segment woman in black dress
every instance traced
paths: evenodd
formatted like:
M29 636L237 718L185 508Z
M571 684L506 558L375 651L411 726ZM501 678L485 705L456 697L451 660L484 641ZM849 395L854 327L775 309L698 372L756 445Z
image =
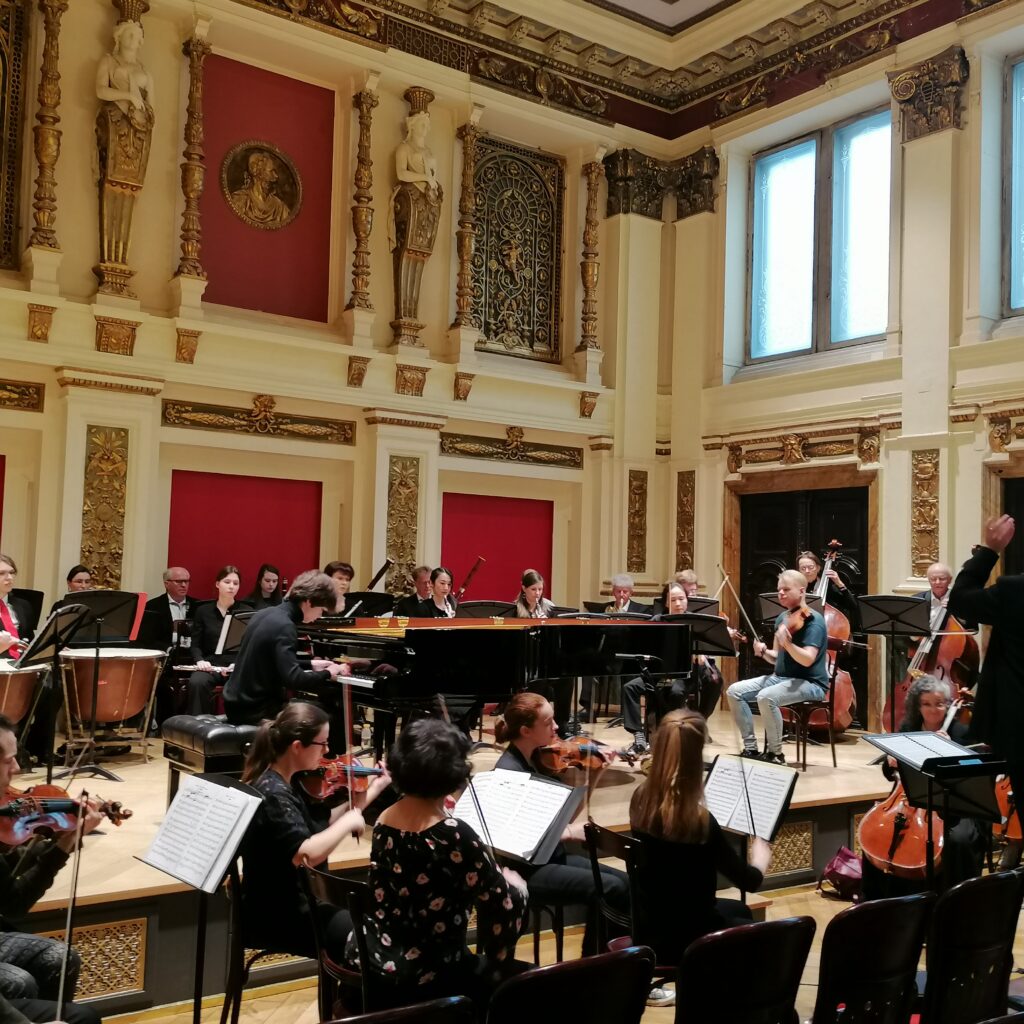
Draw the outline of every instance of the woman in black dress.
M228 673L214 671L216 667L227 668L233 663L232 655L219 655L215 653L226 616L236 604L236 596L240 587L240 573L236 566L226 565L216 575L217 600L199 606L196 612L191 637L191 656L196 668L189 677L186 706L188 715L212 714L215 709L215 689L224 683Z
M523 968L512 960L526 905L526 884L516 872L498 866L471 827L445 813L445 798L462 787L470 777L469 740L454 726L436 719L421 719L403 729L388 758L389 770L401 798L381 813L374 827L368 882L372 898L365 924L370 963L361 967L372 974L371 984L383 1004L398 1006L448 995L467 994L483 1010L492 990L505 974ZM466 936L471 908L476 907L478 955L467 949ZM349 959L355 956L354 943L350 941Z
M259 568L253 589L243 600L255 610L280 605L282 600L281 578L279 569L275 566L265 562Z
M418 605L417 616L423 618L439 617L448 618L454 617L456 605L455 601L451 594L453 578L450 570L442 566L434 569L430 575L430 583L431 591L429 596Z

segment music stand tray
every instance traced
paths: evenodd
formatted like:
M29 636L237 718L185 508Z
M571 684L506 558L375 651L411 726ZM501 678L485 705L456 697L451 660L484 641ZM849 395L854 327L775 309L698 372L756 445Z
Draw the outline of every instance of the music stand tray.
M663 623L669 623L690 626L692 653L717 656L736 657L737 653L725 620L715 615L688 612L674 615L664 615L659 619Z
M141 593L100 590L92 590L66 595L56 603L54 610L70 605L84 606L90 612L81 625L82 635L74 638L76 646L100 646L104 641L110 644L127 643L135 639L144 610L147 594ZM85 637L85 629L100 622L99 634Z
M353 592L346 594L344 617L376 618L383 617L392 613L395 605L395 598L392 594L371 591Z
M774 591L758 595L758 612L762 622L773 622L778 615L784 612L788 613L794 610L783 606ZM822 604L820 595L807 593L805 597L805 603L812 610L822 614Z
M456 607L455 618L516 618L516 604L512 603L497 601L476 600L462 602Z

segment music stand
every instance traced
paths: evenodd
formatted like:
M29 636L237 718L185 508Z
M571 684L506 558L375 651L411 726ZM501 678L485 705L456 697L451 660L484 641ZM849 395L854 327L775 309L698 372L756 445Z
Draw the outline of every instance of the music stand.
M719 611L719 603L718 599L693 595L687 599L687 613L700 613L708 615L717 615Z
M897 636L916 637L928 635L931 629L930 614L930 600L921 598L898 595L866 595L857 598L862 633L886 636L888 640L888 672L889 680L888 693L892 698L896 684L895 640ZM896 733L896 699L890 699L890 713L889 732Z
M477 600L462 602L456 607L455 618L516 618L516 607L515 603L496 601Z
M758 612L762 622L773 622L780 613L791 613L794 609L784 607L779 600L776 591L758 595ZM804 597L805 603L810 610L822 613L822 604L820 595L807 593Z
M690 626L691 646L693 654L734 657L738 655L729 632L728 622L716 615L689 612L662 616L660 622Z
M114 643L129 643L135 639L145 610L146 594L142 593L101 590L92 590L64 596L55 606L55 610L66 606L66 602L85 607L87 612L71 642L83 639L86 630L93 628L91 644L94 648L93 667L93 680L88 738L85 742L84 756L72 767L56 774L53 778L60 779L74 776L81 772L88 772L94 777L104 778L108 781L123 781L115 774L95 762L97 705L99 686L100 652L104 640ZM68 751L72 745L70 716L69 712ZM148 715L144 715L144 727L148 721Z
M343 613L345 617L354 617L358 611L358 617L369 618L377 618L386 616L393 612L395 603L395 597L388 593L366 591L362 592L354 592L346 594L345 609Z
M256 612L249 609L232 614L225 615L221 631L215 651L215 655L232 654L237 653L243 636L247 628L249 621Z
M33 635L42 615L42 611L44 599L44 591L22 588L12 588L11 597L21 599L29 605L32 615L30 622L20 624L20 630L27 635Z
M580 609L567 606L556 606L550 611L550 617L555 617L560 618L564 617L575 616Z
M583 607L587 612L598 613L603 613L608 606L609 602L596 601L583 601Z

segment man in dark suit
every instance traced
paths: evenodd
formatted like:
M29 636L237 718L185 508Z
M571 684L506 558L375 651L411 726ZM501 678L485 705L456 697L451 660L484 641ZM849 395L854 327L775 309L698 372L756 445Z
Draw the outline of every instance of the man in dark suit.
M394 606L394 617L413 617L417 615L420 603L428 599L431 595L430 575L432 570L429 566L422 565L415 568L412 572L411 576L414 588L413 593L398 600Z
M11 596L17 576L17 567L12 557L0 553L0 656L13 659L19 656L24 648L24 644L18 642L30 639L33 629L33 613L29 604L21 598Z
M981 545L977 546L956 577L949 599L949 611L958 618L993 626L977 690L971 726L972 739L989 744L995 753L1007 761L1014 794L1024 794L1024 628L1024 575L1001 576L991 587L985 585L1000 556L1015 535L1015 520L1004 514L986 523ZM1024 821L1023 800L1017 799L1016 806L1018 817Z
M157 650L167 650L175 643L180 632L186 629L179 624L193 621L197 601L188 596L190 575L187 569L180 567L169 567L163 574L164 594L153 598L146 603L137 641L139 647Z

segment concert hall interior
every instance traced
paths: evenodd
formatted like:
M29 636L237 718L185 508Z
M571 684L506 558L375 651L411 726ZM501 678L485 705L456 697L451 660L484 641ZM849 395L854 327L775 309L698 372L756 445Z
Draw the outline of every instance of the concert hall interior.
M20 789L81 760L69 790L125 804L134 815L84 838L73 937L82 961L75 1002L102 1014L186 1024L202 903L194 887L140 860L159 835L175 785L207 771L238 777L261 716L279 711L232 666L263 638L221 630L272 620L289 662L251 652L251 678L327 704L335 746L386 746L441 691L454 725L485 744L470 755L478 774L495 767L501 707L521 688L548 696L559 728L604 740L603 767L567 775L590 790L566 848L586 856L581 821L634 833L662 718L684 706L708 714L706 760L747 752L740 765L797 768L751 911L758 921L810 915L818 924L795 1006L811 1018L825 928L849 903L814 891L842 846L861 870L860 824L894 784L867 735L896 731L916 679L906 723L991 748L977 756L1024 781L1024 740L1014 740L1024 668L977 589L1024 570L1024 542L996 516L1024 517L1024 0L74 0L0 0L0 713L11 718ZM319 1020L314 961L282 951L254 966L241 1013ZM873 893L893 898L1015 865L1012 790L1000 822L972 818L966 860ZM210 899L202 989L209 1013L219 1013L230 972L229 902L221 888ZM74 857L19 923L22 932L64 933ZM371 878L371 828L358 844L346 836L326 863L345 879ZM565 907L566 960L590 950L593 896ZM778 706L758 691L780 677L823 705L786 713L779 754ZM645 1021L684 1020L672 975L649 986ZM33 663L15 660L78 613L50 610L84 604L88 611ZM0 1019L9 914L0 863ZM970 690L980 703L970 728L944 712ZM824 603L801 620L799 603L825 583ZM554 960L553 918L543 915L542 957ZM866 851L863 886L878 885L879 867ZM530 920L515 955L534 958ZM736 840L755 866L759 843Z

